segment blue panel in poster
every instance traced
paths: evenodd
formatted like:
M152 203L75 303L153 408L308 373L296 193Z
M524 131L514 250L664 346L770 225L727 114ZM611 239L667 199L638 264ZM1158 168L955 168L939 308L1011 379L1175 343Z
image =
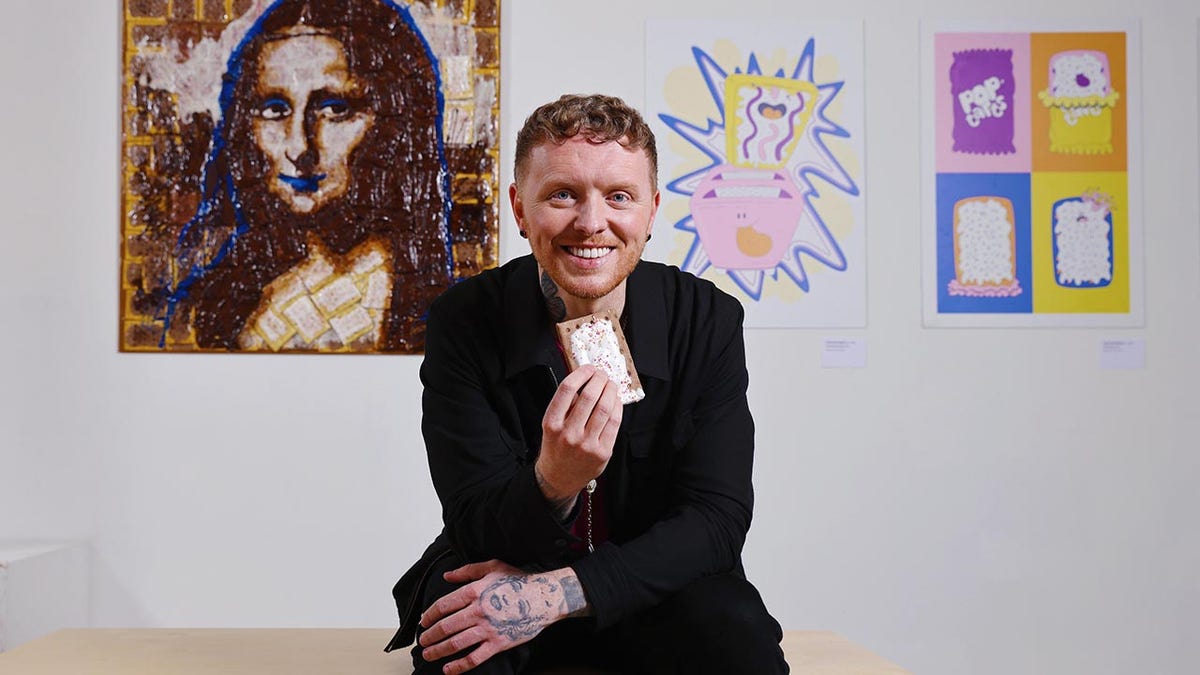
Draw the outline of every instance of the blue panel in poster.
M965 174L939 173L936 179L937 205L937 283L938 313L1008 314L1032 312L1033 282L1031 258L1031 206L1030 173ZM994 206L1002 205L1013 227L1013 263L1011 272L994 286L966 283L957 278L954 241L955 209L964 200L974 200Z

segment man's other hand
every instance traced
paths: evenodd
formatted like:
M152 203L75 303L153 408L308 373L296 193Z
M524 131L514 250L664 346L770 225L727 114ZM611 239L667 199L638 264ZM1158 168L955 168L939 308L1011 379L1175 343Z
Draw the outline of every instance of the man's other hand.
M423 630L419 638L424 661L433 662L470 649L464 656L447 664L442 672L455 675L475 668L496 654L533 639L547 626L561 619L584 614L587 610L587 603L577 577L569 567L544 573L529 573L498 560L469 564L445 573L446 581L466 584L439 599L421 615L420 624Z

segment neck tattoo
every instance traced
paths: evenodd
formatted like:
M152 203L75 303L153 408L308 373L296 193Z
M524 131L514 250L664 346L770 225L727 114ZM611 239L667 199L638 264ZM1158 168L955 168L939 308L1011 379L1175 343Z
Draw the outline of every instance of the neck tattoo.
M559 295L559 288L548 273L543 270L541 278L540 285L543 296L545 300L547 309L553 321L558 322L563 322L566 318L566 309L564 300Z

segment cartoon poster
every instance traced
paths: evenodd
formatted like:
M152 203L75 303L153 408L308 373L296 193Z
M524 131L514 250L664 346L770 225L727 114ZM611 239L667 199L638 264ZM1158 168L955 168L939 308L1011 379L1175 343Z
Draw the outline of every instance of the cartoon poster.
M424 350L424 318L431 300L457 280L497 264L497 147L499 52L499 0L447 3L434 0L123 0L121 349L127 351L414 353Z
M863 327L866 322L866 282L863 156L863 44L861 23L823 24L776 22L652 21L647 24L647 117L658 139L661 208L645 257L669 263L709 280L739 299L746 309L746 327Z
M924 122L924 319L929 326L1137 326L1142 322L1138 138L1140 98L1137 75L1138 35L1135 27L1012 29L929 25L923 26Z

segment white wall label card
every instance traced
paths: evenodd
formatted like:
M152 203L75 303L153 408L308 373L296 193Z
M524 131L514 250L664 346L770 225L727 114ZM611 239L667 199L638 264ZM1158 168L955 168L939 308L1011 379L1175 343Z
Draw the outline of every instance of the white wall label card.
M832 338L823 340L821 364L823 368L865 368L867 364L866 340L855 338Z
M1101 369L1142 369L1145 365L1145 348L1144 339L1137 338L1133 339L1106 339L1101 341L1100 346L1099 364Z

